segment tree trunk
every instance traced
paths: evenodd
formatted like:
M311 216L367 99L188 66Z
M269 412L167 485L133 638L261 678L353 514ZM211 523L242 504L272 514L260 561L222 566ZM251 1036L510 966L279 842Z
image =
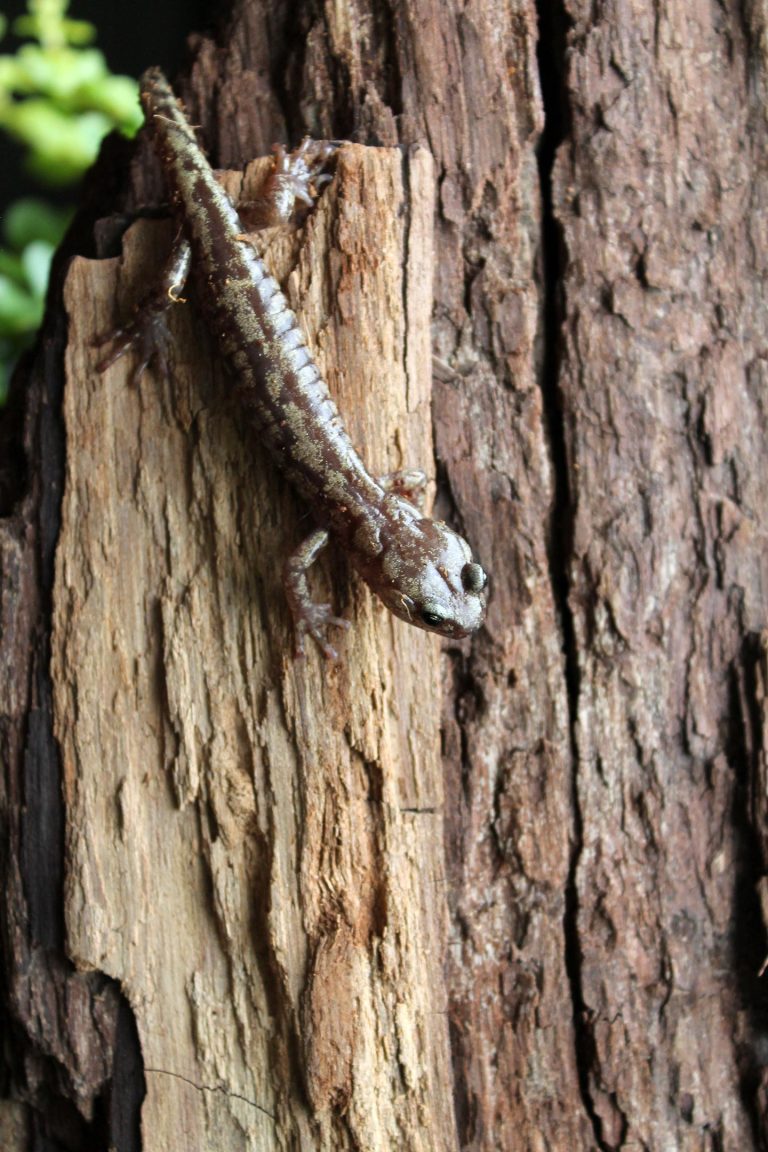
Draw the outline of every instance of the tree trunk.
M472 641L448 644L391 619L335 555L319 574L354 625L332 667L313 652L296 664L280 577L283 558L308 527L303 510L221 399L228 388L193 303L175 309L171 378L130 383L128 362L99 377L91 341L130 306L171 234L165 222L139 222L126 234L122 258L71 262L31 370L22 422L27 465L6 497L0 529L3 967L7 1038L0 1145L15 1149L531 1149L761 1149L767 1146L763 987L768 833L768 574L764 557L765 421L765 34L762 8L546 6L539 35L534 7L435 3L284 9L243 0L222 43L198 40L184 98L216 165L239 170L281 138L345 138L380 148L349 147L304 231L261 238L372 470L431 465L434 435L437 511L463 529L492 578L488 624ZM114 209L132 210L159 198L156 164L142 147ZM99 224L97 250L108 251L112 225Z

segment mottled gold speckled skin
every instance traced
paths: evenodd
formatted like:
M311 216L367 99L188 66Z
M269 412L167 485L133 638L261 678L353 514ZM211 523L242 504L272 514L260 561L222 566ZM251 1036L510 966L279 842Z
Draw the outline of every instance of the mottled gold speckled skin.
M368 472L345 431L338 412L282 293L251 246L239 239L245 230L238 214L216 180L162 72L152 68L142 79L142 102L164 164L201 284L208 285L201 302L212 330L233 374L234 388L259 435L293 485L310 504L319 524L340 542L362 576L395 614L419 627L457 638L478 629L485 617L485 575L463 539L442 523L425 518L417 504L420 481L375 479ZM309 547L288 567L289 595L300 635L309 631L328 654L333 654L320 633L325 624L336 622L329 610L308 601L304 572L326 540L316 532Z

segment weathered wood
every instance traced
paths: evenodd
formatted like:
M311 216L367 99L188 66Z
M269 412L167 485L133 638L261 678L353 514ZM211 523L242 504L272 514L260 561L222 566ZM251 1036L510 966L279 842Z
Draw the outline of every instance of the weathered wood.
M753 634L766 628L768 575L765 546L768 449L766 418L766 156L764 14L760 9L712 8L696 1L655 10L633 3L610 3L597 21L589 5L572 4L567 79L572 128L558 158L554 197L568 259L561 387L574 520L569 601L579 673L573 725L577 752L577 802L582 833L574 894L579 959L576 992L586 1095L603 1146L735 1150L764 1146L766 1127L762 1043L764 995L756 977L766 949L754 886L765 866L754 853L747 806L749 774L756 770L739 703L739 682L754 684Z
M0 1101L0 1146L6 1152L26 1152L30 1144L30 1131L29 1110L27 1106L19 1101L5 1099Z
M556 339L544 322L540 179L535 153L543 125L536 54L537 16L533 3L455 5L427 0L397 6L391 21L373 16L365 5L327 6L315 17L306 12L300 40L273 18L271 5L238 3L230 41L223 51L201 44L189 88L190 104L229 162L237 162L245 126L230 127L242 85L252 92L259 108L249 127L257 140L267 103L265 75L291 94L280 108L301 112L301 123L320 136L344 134L369 142L427 143L435 159L438 186L433 324L435 440L445 479L442 494L449 514L464 527L493 580L488 625L466 657L455 650L444 652L441 671L449 892L452 913L447 958L458 1145L463 1148L590 1148L595 1134L581 1083L568 955L573 941L573 851L579 838L573 793L571 710L563 649L561 571L552 559L562 522L552 519L557 499L549 421L555 406L551 380L542 387L543 341ZM286 61L277 77L269 61Z
M22 446L28 468L15 476L0 528L0 823L3 1032L9 1086L34 1106L24 1111L7 1104L3 1136L7 1143L59 1138L74 1148L93 1124L95 1102L108 1090L115 1071L115 1039L120 1002L118 989L100 973L76 973L65 954L61 900L63 867L63 823L60 764L54 736L49 661L50 602L53 582L54 550L58 535L64 442L60 408L61 357L66 339L62 313L49 322L45 338L29 361L28 389L24 406L16 402L4 427L5 436L16 436L16 453ZM136 1095L124 1085L126 1098L136 1111Z
M439 645L434 637L395 621L335 555L324 579L354 622L334 666L314 650L297 663L280 572L284 557L311 524L241 420L216 400L228 391L192 303L173 310L172 380L148 376L133 389L128 359L99 377L91 341L127 304L173 231L160 223L131 230L119 282L117 262L74 261L66 290L70 329L64 406L69 448L54 598L53 674L67 818L65 911L68 951L79 968L96 968L119 980L135 1013L148 1088L141 1118L145 1147L345 1147L350 1134L363 1147L447 1147L455 1143L443 963L446 921L439 735ZM375 472L431 461L428 435L433 177L428 154L348 148L340 156L338 174L302 233L271 235L266 260L284 286L359 444Z

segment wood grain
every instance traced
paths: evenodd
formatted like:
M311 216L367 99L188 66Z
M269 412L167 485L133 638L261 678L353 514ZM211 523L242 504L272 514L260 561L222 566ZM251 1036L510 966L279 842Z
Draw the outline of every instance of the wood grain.
M127 359L100 378L90 342L125 306L170 234L163 224L134 227L126 239L124 263L75 260L65 294L71 322L64 407L69 447L54 602L53 669L67 817L65 910L69 954L80 968L97 968L120 981L136 1017L148 1088L141 1120L145 1147L337 1147L345 1130L363 1147L450 1145L454 1139L443 961L446 923L439 732L439 647L434 637L395 621L336 557L316 576L354 622L335 665L314 652L296 663L280 575L283 556L310 526L302 509L232 411L226 411L227 377L215 361L192 302L174 309L172 380L146 375L137 389L127 382ZM337 178L302 232L265 237L267 261L289 296L341 408L352 413L350 431L378 472L429 461L432 171L427 154L348 147L342 152Z

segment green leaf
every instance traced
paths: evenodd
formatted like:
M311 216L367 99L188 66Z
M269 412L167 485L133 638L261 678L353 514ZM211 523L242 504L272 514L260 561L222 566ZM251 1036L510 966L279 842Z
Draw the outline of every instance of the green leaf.
M80 46L92 43L96 39L97 33L96 27L91 23L87 21L68 18L62 22L63 30L68 44L75 46Z
M35 44L21 46L14 59L17 67L12 75L16 91L20 94L38 94L50 96L55 102L64 105L76 105L79 101L78 92L84 85L91 85L102 80L109 74L104 55L97 49L73 50L66 47L47 49Z
M95 36L95 28L89 22L67 18L64 15L68 7L68 0L28 0L29 13L17 17L13 24L14 32L19 36L38 40L47 49L59 47L65 43L75 45L90 43Z
M14 55L0 55L0 127L20 141L28 152L27 167L47 183L61 184L76 181L95 159L102 138L115 127L132 136L143 121L138 105L138 85L131 77L111 75L104 56L97 48L82 46L93 39L94 28L86 22L67 19L68 0L27 0L28 14L13 23L16 32L32 37L34 42L22 45Z
M13 92L17 91L20 84L24 82L24 69L20 67L15 57L7 55L0 55L0 94L4 100L8 99Z
M46 293L54 247L50 244L43 240L36 240L26 246L21 256L21 260L27 283L33 295L42 300Z
M100 112L89 112L74 117L59 111L45 99L31 99L0 109L0 125L30 148L31 152L28 162L29 169L51 183L66 183L75 180L88 168L95 158L102 139L111 128L110 121Z
M0 276L4 276L13 280L20 285L24 285L26 277L20 256L5 249L0 248Z
M89 106L102 112L109 117L111 121L129 135L134 135L143 122L143 116L139 103L139 84L130 77L114 75L102 77L97 83L84 85L79 94L80 99Z
M34 241L43 239L55 248L62 238L71 217L71 211L57 208L39 199L30 197L20 199L11 204L4 217L4 233L7 243L18 252Z
M43 300L35 297L4 276L0 276L0 336L19 336L33 333L41 323L43 311Z

